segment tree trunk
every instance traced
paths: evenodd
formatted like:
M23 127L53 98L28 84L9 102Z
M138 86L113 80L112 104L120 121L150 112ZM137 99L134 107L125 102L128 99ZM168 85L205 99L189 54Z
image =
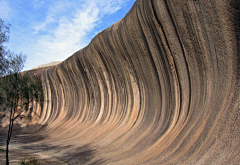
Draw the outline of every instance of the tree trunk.
M13 121L11 118L9 125L8 136L6 142L6 165L9 165L9 146L12 132L13 126Z
M9 165L9 145L11 137L13 126L14 119L13 121L14 114L12 108L11 111L9 122L9 125L8 134L6 142L6 165Z
M12 125L13 127L12 123L12 119L10 117L10 120L8 134L6 142L6 165L9 165L9 146L11 135Z
M7 138L6 145L6 165L9 165L9 157L8 153L9 149L9 140Z

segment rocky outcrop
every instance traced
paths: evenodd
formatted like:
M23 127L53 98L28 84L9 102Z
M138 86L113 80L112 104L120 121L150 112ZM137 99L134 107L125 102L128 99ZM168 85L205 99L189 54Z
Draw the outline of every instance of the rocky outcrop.
M208 0L137 0L127 15L120 21L97 35L87 47L77 52L60 64L52 67L43 68L40 73L42 78L45 101L42 108L35 107L39 117L38 124L47 125L42 131L50 136L43 142L61 148L59 158L69 163L80 162L88 164L159 164L237 164L240 160L240 150L239 71L239 4L239 0ZM84 151L91 147L88 151L95 154L84 157Z

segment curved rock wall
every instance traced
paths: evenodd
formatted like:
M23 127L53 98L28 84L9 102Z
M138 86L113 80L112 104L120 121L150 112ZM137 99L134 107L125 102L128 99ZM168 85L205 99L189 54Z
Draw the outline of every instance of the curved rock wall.
M233 1L223 0L219 1L213 0L137 0L133 7L123 19L97 35L87 47L77 52L57 66L45 68L41 73L43 83L45 102L43 108L37 110L40 116L39 123L47 126L43 132L50 134L48 140L52 145L70 146L63 153L72 153L68 162L80 162L81 156L72 154L80 147L87 146L94 149L95 156L84 162L88 164L131 164L237 164L240 160L240 143L239 86L239 0Z

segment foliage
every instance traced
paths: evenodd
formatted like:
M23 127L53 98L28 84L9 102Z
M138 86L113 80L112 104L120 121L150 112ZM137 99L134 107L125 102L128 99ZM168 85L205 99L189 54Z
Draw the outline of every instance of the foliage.
M5 25L3 20L1 18L0 21L0 45L4 44L3 43L8 41L9 39L8 32L9 34L9 26L11 25Z
M26 158L25 158L20 161L20 165L41 165L39 158L33 157L29 158L30 159Z
M15 73L18 73L23 69L26 56L22 54L16 54L8 50L3 44L9 41L9 29L10 25L8 23L6 26L4 22L1 18L0 20L0 77L1 77Z
M6 112L10 112L10 118L13 122L19 117L23 118L24 116L21 114L25 111L32 110L30 107L30 103L31 103L35 100L43 99L39 96L41 96L41 86L40 82L36 80L26 73L15 73L1 78L0 81L0 109Z
M0 148L0 152L5 152L6 151L5 148L1 147Z

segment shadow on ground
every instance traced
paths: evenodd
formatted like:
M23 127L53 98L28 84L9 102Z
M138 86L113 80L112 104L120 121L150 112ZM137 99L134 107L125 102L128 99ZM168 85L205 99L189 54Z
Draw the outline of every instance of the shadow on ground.
M48 135L43 133L46 126L38 125L34 125L22 128L18 125L14 125L12 138L11 138L9 155L11 164L19 164L19 161L24 158L34 157L38 157L40 160L42 165L57 164L89 164L96 154L96 150L92 149L89 145L87 145L80 147L76 147L68 145L63 146L57 145L52 145L47 143L44 140L48 138ZM5 148L6 141L8 128L0 126L0 147ZM0 164L5 164L5 152L1 149L0 156ZM99 165L104 164L105 160L98 160L91 163L91 165ZM62 153L59 156L58 153Z
M93 159L96 152L97 151L92 149L88 146L90 145L84 145L86 146L79 147L75 149L74 149L69 153L60 158L60 160L67 162L69 164L85 164L89 162ZM90 165L99 165L104 164L105 161L101 159L91 163Z

